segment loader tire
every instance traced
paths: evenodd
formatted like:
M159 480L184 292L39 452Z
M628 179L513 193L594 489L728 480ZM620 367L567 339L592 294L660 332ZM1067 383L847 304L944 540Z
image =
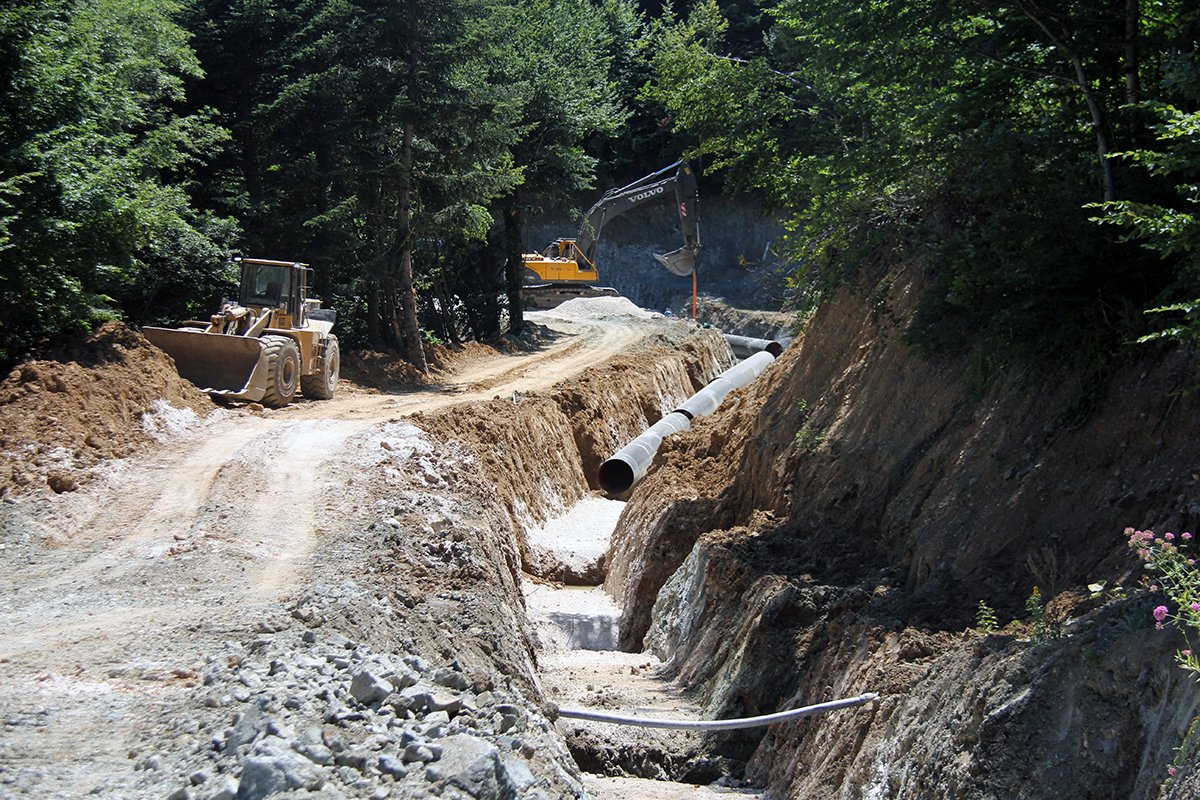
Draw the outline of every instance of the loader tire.
M303 394L307 399L322 400L331 399L335 393L339 377L340 365L340 355L338 341L335 335L329 335L326 340L324 356L321 369L313 374L301 376L300 382Z
M300 360L298 347L293 339L283 336L265 336L261 338L263 346L263 357L266 361L267 369L267 389L261 401L264 406L279 408L285 406L295 398L299 384L300 372Z

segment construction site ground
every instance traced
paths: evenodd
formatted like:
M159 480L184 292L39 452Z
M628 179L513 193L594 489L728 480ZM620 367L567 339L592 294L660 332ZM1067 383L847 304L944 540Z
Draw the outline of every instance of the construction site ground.
M256 651L304 647L303 631L358 630L367 650L383 652L396 633L375 631L376 621L359 619L354 595L367 596L368 614L471 587L381 543L378 531L402 516L401 501L443 509L434 540L420 544L431 552L456 538L446 525L464 515L485 520L500 510L485 508L488 489L477 484L448 501L449 482L474 481L468 456L442 448L406 420L431 412L497 401L510 404L560 383L678 324L635 310L627 314L532 323L524 341L441 349L427 380L381 354L350 354L336 398L270 410L255 405L219 407L174 375L171 363L128 330L111 325L77 349L25 364L3 386L4 503L0 508L0 797L218 797L235 762L213 757L266 675L238 680ZM391 652L459 667L477 687L523 683L518 665L507 675L467 670L470 655L453 641L465 632L424 614L417 624L404 624L404 646ZM406 796L423 791L371 767L287 791ZM504 639L513 615L476 603L462 626L489 653L488 639ZM559 669L543 679L564 684L542 692L564 697L597 680L568 672ZM645 796L634 781L611 779L587 790L613 797ZM544 480L536 453L526 453L529 482ZM538 776L548 797L572 782ZM331 736L329 713L316 717L325 745ZM534 687L518 686L509 701L536 696ZM389 573L387 590L371 592L380 573ZM334 611L313 592L345 602Z
M919 264L881 264L827 302L761 377L660 444L648 474L627 496L604 499L594 485L599 464L734 362L719 333L608 297L533 315L522 338L430 349L431 375L420 376L391 354L347 351L337 398L276 409L219 406L179 379L165 355L119 324L15 367L0 388L0 798L100 797L127 800L256 800L260 798L434 798L489 800L734 796L975 800L1074 797L1180 800L1199 794L1200 685L1175 660L1195 632L1154 616L1176 608L1128 547L1125 527L1182 533L1200 528L1200 399L1195 352L1167 345L1127 353L1105 381L1082 386L1069 371L1013 369L984 376L970 357L921 358L901 336L930 280ZM730 719L872 694L871 704L740 733L706 735L582 722L559 712L572 706L631 715ZM616 525L606 549L567 512L580 506ZM716 309L730 333L778 331L777 322ZM577 649L615 639L621 653Z

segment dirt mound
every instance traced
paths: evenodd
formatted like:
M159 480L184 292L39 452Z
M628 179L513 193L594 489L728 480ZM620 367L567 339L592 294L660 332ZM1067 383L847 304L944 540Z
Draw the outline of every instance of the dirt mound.
M723 299L701 296L696 299L696 321L708 324L725 333L755 338L780 339L793 337L797 318L795 312L760 310L748 310L732 306ZM680 296L672 307L680 317L690 318L692 310L690 296Z
M164 403L176 409L189 409L203 416L215 407L208 397L178 375L171 359L121 322L109 322L89 336L14 367L0 386L0 497L46 486L57 492L73 490L86 476L86 471L103 460L128 456L154 440L155 424L146 424L145 416L162 408Z
M390 393L426 387L465 365L499 354L502 346L507 353L510 349L518 349L510 340L502 338L496 346L475 342L450 345L426 345L425 350L430 374L423 374L394 351L353 350L343 353L341 365L341 379L351 391L359 391Z

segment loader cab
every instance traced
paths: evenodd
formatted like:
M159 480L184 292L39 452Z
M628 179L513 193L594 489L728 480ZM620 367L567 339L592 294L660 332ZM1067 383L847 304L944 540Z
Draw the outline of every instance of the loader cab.
M239 299L240 305L250 308L283 308L288 315L294 318L303 310L307 284L307 265L301 263L250 259L240 259L242 273Z

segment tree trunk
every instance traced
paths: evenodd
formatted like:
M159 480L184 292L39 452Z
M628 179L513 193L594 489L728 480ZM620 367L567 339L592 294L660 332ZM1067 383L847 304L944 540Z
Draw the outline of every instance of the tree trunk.
M1109 154L1110 150L1107 133L1107 126L1105 116L1087 77L1081 57L1076 53L1072 53L1071 58L1076 71L1078 82L1092 115L1093 123L1097 140L1097 150L1102 169L1104 189L1104 201L1111 202L1116 199L1114 178Z
M455 316L455 310L453 300L444 275L439 275L435 282L434 291L439 311L439 326L441 330L441 338L445 341L452 344L460 344L461 340Z
M1083 94L1092 116L1092 122L1097 141L1097 150L1102 170L1104 189L1104 201L1109 202L1116 200L1114 178L1109 153L1108 122L1087 74L1082 57L1078 51L1069 41L1069 35L1061 37L1056 35L1030 4L1018 3L1018 8L1045 33L1052 43L1064 53L1074 68L1077 84Z
M1125 102L1132 105L1140 102L1140 62L1138 40L1140 29L1140 0L1126 0L1125 38L1124 55L1126 94Z
M408 360L422 373L428 372L417 314L416 296L413 284L411 253L411 183L413 122L404 122L403 127L403 140L402 144L398 235L403 238L400 243L399 264L397 272L397 286L407 348Z
M1140 72L1140 0L1126 0L1124 60L1126 104L1134 107L1141 99ZM1144 125L1142 110L1131 107L1130 112L1129 148L1136 149L1142 147Z
M368 342L372 348L378 349L381 343L379 322L380 318L380 288L378 280L372 280L367 299L367 330Z
M506 262L506 280L509 311L509 332L518 336L523 331L523 308L521 292L524 272L524 263L521 251L521 221L519 194L519 190L513 190L504 206L503 215L505 226L504 251Z

